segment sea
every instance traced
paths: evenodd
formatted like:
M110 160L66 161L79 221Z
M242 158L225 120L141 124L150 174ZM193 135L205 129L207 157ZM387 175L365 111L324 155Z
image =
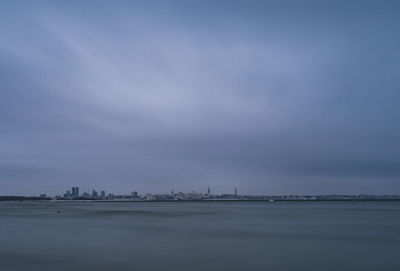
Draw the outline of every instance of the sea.
M76 202L0 202L0 271L42 270L108 270L112 271L135 270L320 270L371 270L378 271L387 270L400 271L400 202L245 202L239 201L231 202Z

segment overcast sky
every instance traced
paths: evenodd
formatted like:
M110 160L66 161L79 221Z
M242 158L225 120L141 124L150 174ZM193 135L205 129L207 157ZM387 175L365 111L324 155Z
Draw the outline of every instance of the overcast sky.
M206 192L208 184L214 193L232 193L236 186L239 193L268 194L400 193L400 1L235 1L0 1L0 195L13 195L61 194L72 186L80 186L81 192L94 188L115 193L145 192L163 193L172 190Z

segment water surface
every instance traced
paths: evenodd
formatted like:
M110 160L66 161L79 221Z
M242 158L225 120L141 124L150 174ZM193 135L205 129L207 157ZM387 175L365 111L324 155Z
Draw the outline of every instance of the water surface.
M5 271L38 270L184 270L400 270L400 202L181 202L133 202L129 203L85 202L36 202L4 203L0 204L0 269Z

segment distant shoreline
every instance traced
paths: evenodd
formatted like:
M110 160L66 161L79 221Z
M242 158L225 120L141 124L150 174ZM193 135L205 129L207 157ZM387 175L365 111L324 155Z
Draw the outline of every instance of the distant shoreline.
M266 202L270 203L275 202L371 202L371 201L375 202L400 201L400 197L398 198L371 198L349 199L335 199L329 198L325 199L321 198L317 199L283 199L285 198L277 199L268 199L270 198L262 199L213 199L191 200L129 200L111 200L103 199L105 200L97 199L57 199L34 197L12 196L0 196L0 202L65 202L90 202L125 203L129 203L162 202Z

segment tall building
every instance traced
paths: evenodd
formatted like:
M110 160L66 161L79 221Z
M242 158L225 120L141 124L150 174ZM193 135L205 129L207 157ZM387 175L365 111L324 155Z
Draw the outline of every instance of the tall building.
M97 191L93 189L92 192L92 197L98 197L98 192Z
M211 193L210 189L210 186L208 186L208 195L209 197Z
M72 187L72 196L74 197L78 197L79 195L79 187Z
M101 191L101 197L104 197L102 198L106 197L106 193L103 189L103 191Z
M237 197L237 189L235 187L235 197Z
M132 197L135 198L139 197L138 196L138 193L135 191L132 192Z

